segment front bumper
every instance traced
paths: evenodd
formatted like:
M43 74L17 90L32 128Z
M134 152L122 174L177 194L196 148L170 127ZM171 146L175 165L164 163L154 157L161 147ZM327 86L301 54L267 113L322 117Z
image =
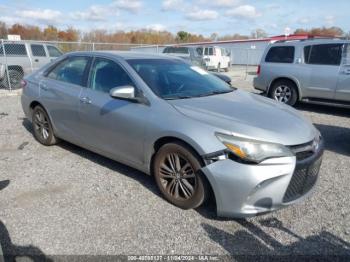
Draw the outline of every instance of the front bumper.
M310 194L316 183L322 159L323 151L323 144L321 144L316 152L312 156L300 161L295 156L291 157L276 158L267 160L257 165L251 165L239 163L229 159L217 161L204 167L202 170L208 179L212 187L215 196L218 216L229 217L247 217L276 210L301 201Z

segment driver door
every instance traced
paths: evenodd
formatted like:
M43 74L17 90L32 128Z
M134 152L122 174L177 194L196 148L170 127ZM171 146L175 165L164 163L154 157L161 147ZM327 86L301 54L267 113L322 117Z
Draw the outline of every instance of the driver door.
M90 77L89 86L82 91L80 98L80 118L82 139L84 144L93 150L112 158L124 162L141 164L144 159L143 154L144 150L143 146L146 116L149 107L144 105L126 100L113 98L109 95L109 91L115 87L129 85L135 86L132 80L123 68L117 62L103 58L95 58L90 73Z

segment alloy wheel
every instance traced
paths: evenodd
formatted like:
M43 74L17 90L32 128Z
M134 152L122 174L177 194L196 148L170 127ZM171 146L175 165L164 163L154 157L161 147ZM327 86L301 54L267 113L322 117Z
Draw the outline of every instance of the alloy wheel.
M40 139L46 140L49 138L50 134L49 123L47 118L44 113L40 110L37 110L37 111L34 116L34 124L35 132L42 138Z
M174 198L180 200L187 200L191 198L195 192L197 182L194 170L189 161L184 157L176 153L172 153L166 155L160 165L159 170L159 174L162 186L165 191Z
M274 97L275 101L276 100L283 103L288 103L292 96L292 91L290 87L284 85L280 85L282 86L278 86L275 90L273 98Z

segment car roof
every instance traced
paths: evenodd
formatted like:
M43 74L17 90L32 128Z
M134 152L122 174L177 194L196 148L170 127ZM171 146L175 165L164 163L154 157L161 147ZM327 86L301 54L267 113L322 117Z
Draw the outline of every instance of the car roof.
M97 56L102 55L104 56L113 58L120 58L125 60L136 59L173 59L182 60L182 59L171 56L165 54L145 53L130 51L109 51L103 50L105 51L82 51L67 53L66 55L76 55Z
M329 38L318 38L320 39L314 38L314 39L296 40L289 40L283 41L285 40L279 41L275 41L277 42L272 43L272 45L301 45L320 44L332 44L332 43L336 44L341 43L339 44L350 43L350 40L344 40L336 38L333 39Z

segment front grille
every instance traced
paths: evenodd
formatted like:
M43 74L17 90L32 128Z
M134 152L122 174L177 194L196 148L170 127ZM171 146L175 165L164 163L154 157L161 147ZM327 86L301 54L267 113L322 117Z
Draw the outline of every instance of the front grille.
M312 156L312 155L316 152L312 151L312 147L313 141L310 141L310 142L300 145L294 146L290 146L291 151L295 154L297 161L300 161L308 158Z
M312 156L315 153L312 151L302 151L304 152L299 152L295 154L296 156L296 160L299 161L306 159Z
M297 164L291 180L283 199L284 203L290 202L295 200L307 193L315 184L317 180L322 160L321 155L317 160L307 164L308 163Z

